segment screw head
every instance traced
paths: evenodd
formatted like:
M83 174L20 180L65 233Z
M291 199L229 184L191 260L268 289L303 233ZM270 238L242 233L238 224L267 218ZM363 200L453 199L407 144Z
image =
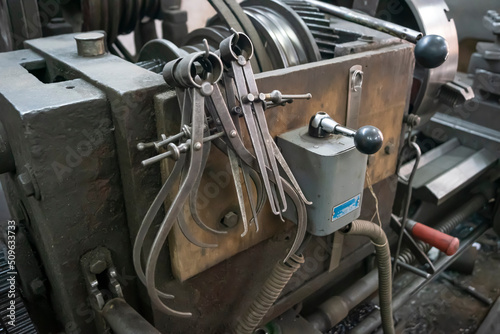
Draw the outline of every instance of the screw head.
M90 264L89 269L91 273L96 274L101 274L105 269L106 271L107 265L105 261L101 259L96 259Z
M213 85L208 82L205 82L201 85L200 92L203 96L209 96L213 93L214 87L213 89Z
M199 150L202 148L202 144L199 142L197 142L193 145L194 149L194 150L198 151Z
M18 183L21 187L25 195L29 197L34 195L35 193L35 189L32 181L30 176L28 172L23 172L17 176L17 179Z
M231 138L235 138L237 135L237 134L236 130L231 130L229 135Z
M30 282L30 287L33 294L39 296L44 295L46 292L45 286L43 282L39 277L35 278Z
M385 146L384 151L387 155L393 154L391 153L394 153L395 149L395 145L393 143L389 143Z
M223 217L221 221L222 225L223 225L228 228L232 228L236 226L239 220L239 215L234 212L230 211Z
M246 57L244 57L241 55L239 55L237 60L239 65L242 66L246 65L246 61L247 62L245 58Z
M243 100L248 103L256 101L255 100L255 96L252 94L250 93L246 95Z
M231 111L232 113L236 115L240 115L242 114L242 110L240 106L235 106L237 107L233 107ZM220 123L220 120L219 121Z

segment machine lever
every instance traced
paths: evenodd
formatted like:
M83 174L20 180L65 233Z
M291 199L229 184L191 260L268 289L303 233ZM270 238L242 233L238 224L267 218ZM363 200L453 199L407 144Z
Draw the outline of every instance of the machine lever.
M319 112L311 118L309 125L309 135L313 137L320 138L328 136L332 134L338 134L354 138L355 147L362 153L367 154L374 154L380 149L383 143L383 134L379 129L373 126L363 126L357 130L353 130L346 127L342 126L331 118L326 112Z
M459 239L439 231L423 224L414 221L409 219L406 226L407 230L411 233L413 237L422 241L438 249L447 255L450 256L456 253L459 247Z
M306 99L308 100L312 98L312 96L310 93L304 94L297 94L293 95L287 94L283 94L278 90L274 90L270 93L259 93L258 99L262 101L271 102L275 104L281 104L288 101L296 99Z

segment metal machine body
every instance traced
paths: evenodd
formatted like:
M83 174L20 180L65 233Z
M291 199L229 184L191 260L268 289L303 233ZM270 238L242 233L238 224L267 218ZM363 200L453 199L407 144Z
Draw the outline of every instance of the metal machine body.
M139 162L147 157L147 152L136 151L136 143L153 140L156 136L153 116L155 107L158 121L159 117L177 117L175 94L165 93L166 87L161 77L108 54L92 58L78 57L73 35L29 41L29 50L0 54L12 76L2 89L6 130L9 138L20 138L17 145L11 139L16 167L29 164L38 184L39 196L19 192L20 184L16 173L3 175L7 193L19 193L9 197L10 209L22 218L31 222L27 229L36 235L34 247L40 255L44 270L51 275L41 278L49 287L48 292L58 305L69 305L56 311L63 326L84 332L95 326L88 318L83 310L92 310L86 303L84 280L65 275L61 264L74 266L73 273L80 278L79 259L83 253L103 244L111 251L126 296L134 291L137 283L127 256L119 254L130 254L130 240L134 238L140 221L159 186L158 166L143 168ZM303 82L303 87L294 86L292 91L309 91L316 97L309 112L289 123L279 121L284 115L280 108L269 109L267 115L272 133L281 133L284 126L292 129L294 125L307 124L309 118L321 105L328 110L339 110L331 115L339 119L346 118L341 104L346 98L348 79L349 69L354 62L374 69L365 72L364 84L368 86L373 79L380 83L381 75L396 62L400 62L401 75L384 78L386 93L396 97L390 105L380 103L378 108L370 108L371 113L389 112L402 118L400 111L404 106L412 58L410 45L401 44L343 60L339 58L329 62L295 67L293 71L269 72L256 79L265 91L276 87L283 91L290 91L295 78L311 72L344 72L345 76L327 84L317 82ZM257 271L243 277L230 273L246 267L245 263L260 261L262 269L277 259L289 242L286 233L274 241L261 243L252 251L243 253L218 266L206 271L207 262L199 261L201 274L182 285L176 280L164 280L161 287L178 292L176 302L190 304L194 291L204 291L196 304L204 306L203 317L187 322L175 319L168 320L159 314L155 322L159 328L176 328L180 330L208 328L216 329L238 314L235 302L242 308L246 304L239 294L214 297L213 292L226 287L225 282L218 279L222 271L234 278L231 283L234 292L241 291L251 279L257 288L266 275L265 271ZM74 119L77 124L64 126L66 133L42 135L30 126L29 115L48 117L53 94L42 93L46 89L63 91L55 95L67 102L55 103L78 115L82 115L78 106L97 114L87 120L95 120L96 125L81 128L76 125L81 122L80 117L64 117L69 121ZM379 182L392 173L381 165L390 164L395 168L396 156L382 152L372 161L373 181ZM381 120L372 124L380 127L387 139L397 145L401 125L396 119L392 125ZM36 223L40 205L44 205L50 193L49 201L58 207L56 216L45 218L46 224ZM205 210L215 217L221 217L232 204L223 205L219 212L214 211L216 203L234 203L234 197L227 193L227 200L217 196ZM96 204L101 210L84 207L78 209L74 206L81 202L75 198L94 198ZM264 229L274 226L267 235L275 235L279 229L266 216L259 218ZM18 106L26 95L47 96L37 100L37 105ZM72 240L71 250L82 254L78 256L65 252L68 260L62 261L55 255L68 248L68 237ZM287 111L299 116L305 105L305 101L288 106ZM82 224L62 214L61 208L73 215L83 209L80 217L89 224ZM214 172L205 177L209 180L227 167L215 167L209 161L207 168ZM114 168L102 164L90 165L102 160L102 152L109 152L108 164L116 164ZM104 176L102 167L110 173L110 179L122 184L106 182L101 186ZM228 305L220 313L212 314L214 303ZM183 264L194 265L188 259L173 258L173 263ZM47 76L43 84L27 69ZM103 195L102 186L110 191L103 202L93 191ZM85 107L86 103L97 104L100 98L103 109ZM40 151L34 153L31 148L32 135ZM231 252L215 259L213 265L229 257ZM393 90L392 83L396 80L402 80L398 90ZM355 243L344 254L349 254L362 244ZM45 242L54 245L47 254L44 248ZM111 226L111 220L124 225L120 228ZM57 77L64 77L67 81L51 83ZM17 87L22 84L26 89L21 95ZM83 183L90 185L86 193L81 186ZM108 203L114 210L105 209L102 203ZM62 248L58 248L53 240L60 240ZM74 228L67 228L68 221L74 222ZM260 242L262 236L257 234L254 243ZM239 241L239 233L229 237ZM72 291L72 295L63 295L61 291ZM256 254L267 253L266 260ZM162 268L168 278L169 267ZM251 301L251 289L245 297ZM336 99L331 96L332 91L339 95ZM37 159L51 162L38 164ZM386 206L385 215L389 214L390 206ZM26 206L26 211L20 211L20 205ZM96 144L86 145L92 138ZM243 244L239 252L250 246ZM109 217L109 212L116 212L116 216ZM372 106L377 102L364 100ZM209 250L199 249L200 255ZM72 78L84 77L86 81ZM56 272L64 276L55 277ZM50 126L56 132L58 127ZM44 124L54 124L49 120Z

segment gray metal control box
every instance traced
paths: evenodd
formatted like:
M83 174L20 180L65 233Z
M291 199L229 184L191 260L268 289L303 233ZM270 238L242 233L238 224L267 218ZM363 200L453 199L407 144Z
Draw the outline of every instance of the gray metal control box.
M324 138L315 138L308 135L308 126L282 134L278 138L278 143L283 155L292 171L307 199L314 204L306 205L308 217L308 232L317 236L324 236L333 233L359 217L367 162L367 156L359 152L355 147L353 138L338 135L334 135ZM283 217L296 222L296 211L294 206L289 200L288 208Z

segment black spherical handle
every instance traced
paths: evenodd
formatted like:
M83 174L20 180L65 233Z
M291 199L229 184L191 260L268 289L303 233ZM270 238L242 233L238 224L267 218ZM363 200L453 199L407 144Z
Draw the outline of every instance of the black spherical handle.
M419 40L416 44L414 51L415 57L417 63L425 68L435 68L441 65L445 62L448 57L449 49L447 41L442 37L438 35L426 35Z
M363 126L357 130L354 136L354 142L356 147L361 153L368 154L373 154L377 152L382 147L383 141L383 135L381 131L377 128L373 126Z

